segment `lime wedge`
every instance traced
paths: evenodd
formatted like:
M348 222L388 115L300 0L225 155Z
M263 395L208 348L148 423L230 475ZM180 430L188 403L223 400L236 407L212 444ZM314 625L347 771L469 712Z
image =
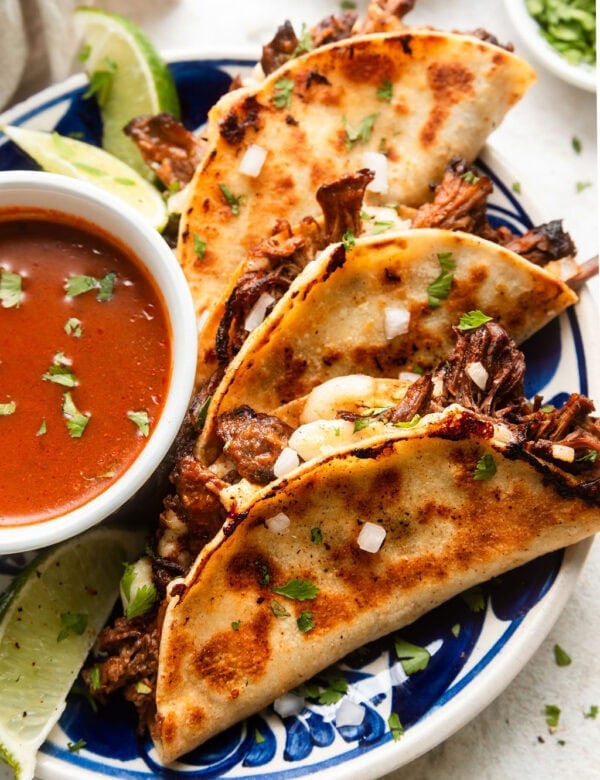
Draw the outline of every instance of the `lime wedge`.
M99 630L105 623L117 598L124 562L138 554L142 545L141 535L114 528L97 528L83 535L46 550L15 580L0 601L0 758L14 769L17 780L28 780L34 776L37 751L63 711L67 694L81 667Z
M158 230L162 230L167 222L168 216L165 200L157 189L128 165L102 149L75 139L57 134L34 130L13 126L0 126L2 131L46 171L61 174L88 181L123 199L136 209Z
M75 25L83 40L82 58L90 81L91 90L95 92L98 101L103 122L103 147L138 171L143 176L151 180L154 174L144 161L137 147L123 132L124 126L133 118L141 115L167 112L179 119L180 109L176 88L167 66L146 36L128 19L120 15L88 7L76 8L74 16Z

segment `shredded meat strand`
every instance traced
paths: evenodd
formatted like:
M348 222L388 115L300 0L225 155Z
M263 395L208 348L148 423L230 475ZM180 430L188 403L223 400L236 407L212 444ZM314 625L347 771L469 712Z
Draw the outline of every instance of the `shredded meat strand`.
M515 252L536 265L543 266L550 261L576 255L576 247L570 235L562 228L562 220L556 219L533 228L520 236L511 235L509 239L505 241L505 234L500 235L500 243L507 248Z
M320 186L317 191L316 198L322 210L325 222L324 235L324 245L341 241L347 232L351 232L357 237L360 233L362 228L360 215L367 185L374 179L375 175L370 169L361 169L355 173L343 177L333 182Z
M269 75L278 68L294 56L299 42L293 27L290 21L286 20L277 30L275 35L271 41L262 47L261 66L265 75Z

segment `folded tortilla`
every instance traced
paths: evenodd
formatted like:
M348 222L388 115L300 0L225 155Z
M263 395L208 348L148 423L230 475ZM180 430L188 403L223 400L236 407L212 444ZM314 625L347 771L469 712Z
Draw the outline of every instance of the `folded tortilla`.
M295 224L315 211L314 194L320 185L371 164L364 152L385 154L387 188L369 192L370 203L418 205L430 198L430 184L440 179L449 159L456 155L472 162L492 130L498 126L509 108L521 98L535 79L534 70L514 53L471 36L424 29L358 36L317 48L283 65L254 88L243 88L228 95L209 114L209 147L189 186L189 197L182 215L177 253L194 297L200 326L220 300L234 270L252 248L270 233L277 217ZM249 148L266 156L258 172L244 173Z
M485 416L453 404L441 413L432 414L410 429L396 429L310 462L252 494L247 503L239 502L222 531L203 551L184 582L171 587L162 631L156 699L157 711L154 736L161 758L167 763L261 708L365 643L399 629L456 594L545 553L573 543L600 530L599 485L584 495L569 476L534 457L524 457L518 441L511 441L505 430ZM379 552L369 553L359 547L358 536L367 520L387 532ZM473 479L482 457L492 458L497 470L486 480ZM312 585L304 601L285 595L295 580ZM269 529L269 519L282 513L291 520L282 534ZM319 528L322 543L314 542L314 528Z
M205 426L196 446L196 456L207 464L215 458L214 427L218 415L248 402L255 411L270 412L305 394L328 378L360 372L379 377L398 377L399 371L429 371L451 352L454 342L452 328L466 311L479 310L494 318L520 344L578 299L574 292L560 279L509 250L474 235L435 229L419 229L393 232L361 238L347 251L342 244L332 245L304 269L265 321L248 336L212 397ZM453 264L446 297L435 299L431 292L443 271L443 262ZM390 337L389 320L408 318L404 331Z

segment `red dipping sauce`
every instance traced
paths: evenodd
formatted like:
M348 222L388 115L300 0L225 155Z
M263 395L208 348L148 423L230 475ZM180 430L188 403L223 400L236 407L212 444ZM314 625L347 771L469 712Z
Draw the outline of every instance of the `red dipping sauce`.
M166 397L171 368L171 335L166 307L161 294L139 260L114 238L83 221L58 212L26 209L5 211L0 218L0 526L40 523L82 505L109 487L130 465L143 448L159 418Z

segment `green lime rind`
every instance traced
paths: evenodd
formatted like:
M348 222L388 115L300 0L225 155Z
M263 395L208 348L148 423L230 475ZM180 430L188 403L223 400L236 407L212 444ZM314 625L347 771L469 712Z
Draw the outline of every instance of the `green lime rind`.
M0 125L0 129L45 171L61 174L89 182L105 190L127 202L148 220L151 225L160 231L165 227L168 219L168 213L165 201L157 189L124 162L105 150L79 140L53 133L14 126L6 126Z
M62 713L69 689L76 678L98 632L106 622L116 600L124 563L139 554L143 545L142 534L106 527L93 529L85 534L44 551L14 581L2 599L0 621L0 758L11 766L22 780L33 777L37 750ZM65 632L65 615L84 617L75 630Z
M76 9L74 18L77 26L83 35L84 47L89 47L89 54L83 65L91 81L99 70L109 72L110 85L99 104L103 125L102 145L105 149L121 159L150 181L155 175L144 161L135 143L123 133L123 128L136 116L167 112L179 119L181 114L177 90L169 69L151 42L137 26L123 15L83 6Z

